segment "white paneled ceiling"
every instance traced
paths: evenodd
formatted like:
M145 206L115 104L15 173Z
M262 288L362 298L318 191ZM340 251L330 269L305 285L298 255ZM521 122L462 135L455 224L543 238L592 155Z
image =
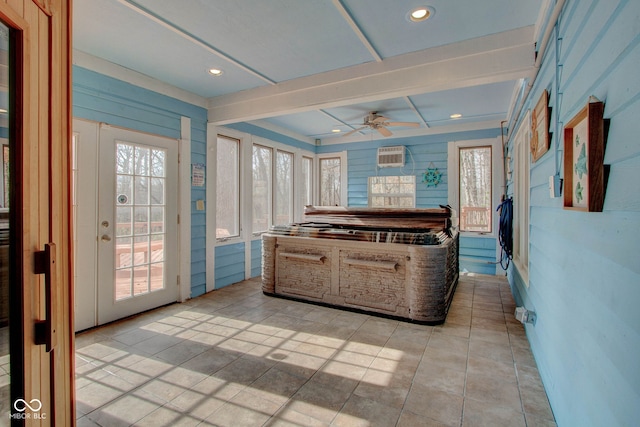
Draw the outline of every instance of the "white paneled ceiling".
M353 141L381 136L369 128L346 138L339 136L360 126L368 112L376 111L393 121L418 122L419 128L390 127L395 136L497 127L506 119L516 94L524 80L533 77L538 24L548 8L549 0L395 0L83 0L74 2L74 46L76 50L148 76L208 100L210 121L221 125L246 121L274 129L282 129L305 140L321 139L323 143ZM433 14L426 22L412 22L407 16L416 6L429 6ZM214 77L207 72L211 67L223 70L222 76ZM453 113L463 114L461 118L451 119Z

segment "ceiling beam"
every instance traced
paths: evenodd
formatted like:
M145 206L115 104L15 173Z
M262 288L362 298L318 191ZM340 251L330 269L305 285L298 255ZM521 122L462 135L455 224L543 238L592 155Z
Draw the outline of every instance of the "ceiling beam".
M170 21L166 18L154 13L132 0L117 0L118 2L144 17L169 30L181 37L228 62L263 81L270 84L275 84L276 82L270 78L262 74L225 53L219 50L210 44L198 37L192 34Z
M404 99L409 108L412 110L424 127L428 128L430 127L422 115L418 110L415 105L412 101L408 96L404 96Z
M333 3L352 30L357 36L370 53L376 62L381 62L382 58L377 51L370 41L366 36L360 27L348 11L343 4L341 0L333 0Z
M519 79L530 74L534 65L534 44L532 39L534 28L532 26L388 58L380 62L373 62L283 82L272 86L266 86L209 99L209 122L220 125L308 111L432 92Z
M321 140L321 146L359 142L366 142L374 140L395 139L422 136L426 136L455 133L469 131L474 131L496 129L500 129L500 118L490 119L481 121L464 123L459 123L428 128L421 128L396 130L391 127L392 137L386 137L382 136L376 132L369 132L362 134L353 134L347 137L339 137L325 138Z

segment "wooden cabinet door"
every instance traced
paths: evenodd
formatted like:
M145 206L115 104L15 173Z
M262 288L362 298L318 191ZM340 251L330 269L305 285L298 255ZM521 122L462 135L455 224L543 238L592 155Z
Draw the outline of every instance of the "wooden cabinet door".
M10 237L10 331L11 401L10 414L2 413L1 425L9 416L12 424L70 426L75 424L75 410L73 402L73 334L71 264L69 163L70 129L70 82L71 78L70 45L70 0L7 0L0 2L0 20L8 28L9 50L9 97L8 128L10 176L10 205L9 209Z

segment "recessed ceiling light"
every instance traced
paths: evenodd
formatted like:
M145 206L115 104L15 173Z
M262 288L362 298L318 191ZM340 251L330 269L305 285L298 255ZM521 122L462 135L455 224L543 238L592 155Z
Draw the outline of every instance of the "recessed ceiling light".
M332 132L335 133L339 133L342 131L339 129L332 129Z
M214 76L220 76L223 74L223 70L215 68L212 68L208 70L208 73Z
M433 15L435 11L432 7L422 6L411 11L408 16L410 21L415 22L419 22L424 21L428 19Z
M458 113L454 113L456 114L451 114L450 117L451 119L455 119L463 117L462 116L462 114Z

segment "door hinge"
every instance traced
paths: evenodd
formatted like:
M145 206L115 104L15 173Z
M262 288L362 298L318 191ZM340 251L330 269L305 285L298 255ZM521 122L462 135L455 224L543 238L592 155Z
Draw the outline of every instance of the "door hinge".
M179 274L177 277L177 282L176 280L177 286L180 286L181 281L180 276Z
M180 216L178 213L177 218L177 224L180 225Z

